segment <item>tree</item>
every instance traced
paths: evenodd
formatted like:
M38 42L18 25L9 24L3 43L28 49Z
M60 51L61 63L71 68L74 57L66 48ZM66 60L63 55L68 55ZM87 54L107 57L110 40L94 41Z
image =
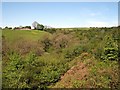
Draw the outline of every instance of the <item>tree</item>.
M7 25L4 29L8 29Z
M31 26L25 26L25 28L27 28L31 29Z
M41 24L37 24L37 28L35 29L42 30L44 29L44 26Z
M8 29L12 29L12 27L8 27Z
M39 23L35 21L34 23L33 21L32 27L33 25L34 29L43 30L44 28L45 27L41 24L39 24Z

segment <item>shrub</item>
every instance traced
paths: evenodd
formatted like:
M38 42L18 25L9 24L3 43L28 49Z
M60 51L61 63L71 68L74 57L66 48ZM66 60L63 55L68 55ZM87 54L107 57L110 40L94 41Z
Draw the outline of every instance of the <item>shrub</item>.
M30 51L34 52L36 55L40 56L44 53L43 46L38 43L34 41L18 40L20 41L16 41L18 42L14 43L13 47L12 45L11 48L12 49L20 54L23 55L30 53ZM15 49L13 49L13 48L14 48Z
M50 37L44 37L44 38L41 42L43 46L44 51L47 52L49 51L49 49L52 45L52 43L50 39L48 38Z
M65 55L65 58L71 58L72 59L78 56L82 53L85 52L84 47L80 46L78 46L71 51L67 51Z
M24 67L24 61L22 61L22 59L19 54L15 53L14 53L12 54L11 54L7 57L9 57L9 60L8 60L5 68L3 68L3 77L2 78L4 82L2 84L4 89L5 88L9 88L12 87L10 88L14 87L17 88L19 84L19 80L21 76L21 72L20 74L21 71Z
M106 36L105 39L105 45L103 53L102 58L106 60L118 60L118 47L117 42L112 39L112 37L108 36Z
M11 48L9 46L5 36L2 36L2 57L3 55L6 59L8 53L12 50L10 50Z
M56 32L56 29L54 28L47 28L43 30L47 32L48 32L52 34Z

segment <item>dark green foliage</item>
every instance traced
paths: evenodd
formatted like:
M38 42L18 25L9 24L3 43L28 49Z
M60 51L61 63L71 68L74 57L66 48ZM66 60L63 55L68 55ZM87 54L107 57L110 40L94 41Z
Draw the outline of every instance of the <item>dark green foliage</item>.
M54 28L47 28L43 30L47 32L48 32L52 34L56 32L56 29Z
M8 29L7 25L4 29Z
M36 29L41 30L45 29L43 28L45 27L41 24L37 24L37 25Z
M31 29L31 26L26 26L22 28L27 28Z
M111 38L113 37L107 36L105 38L105 45L103 54L102 58L106 60L118 60L118 47L117 42L116 42Z
M12 29L12 27L7 28L10 29Z

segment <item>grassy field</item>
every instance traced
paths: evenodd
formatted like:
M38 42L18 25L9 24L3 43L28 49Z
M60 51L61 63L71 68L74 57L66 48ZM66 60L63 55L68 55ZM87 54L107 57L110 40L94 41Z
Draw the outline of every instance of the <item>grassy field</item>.
M49 34L47 35L51 35L48 33L43 31L37 30L32 30L34 31L30 30L4 30L2 33L2 35L6 37L6 41L7 40L11 43L13 43L21 39L29 40L34 41L35 41L42 38L43 36Z
M3 30L2 34L3 50L2 48L3 61L2 66L3 64L3 78L2 76L3 81L2 86L3 84L3 88L58 88L111 88L115 89L115 88L119 89L119 73L118 66L119 68L118 59L118 52L119 54L118 46L118 42L117 42L119 39L118 28L90 28L86 30L87 29L81 28L83 29L71 30L61 30L57 29L56 31L51 33L48 31L30 30L32 31L22 30Z

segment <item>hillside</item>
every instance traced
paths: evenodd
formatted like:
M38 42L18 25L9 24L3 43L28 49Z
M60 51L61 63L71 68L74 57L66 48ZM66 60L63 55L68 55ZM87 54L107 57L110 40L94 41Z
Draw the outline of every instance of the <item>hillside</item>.
M43 36L49 34L47 35L51 35L48 33L43 31L37 30L11 30L7 29L9 30L3 30L2 34L4 34L2 35L6 37L6 41L7 40L12 43L13 43L21 39L30 40L35 41L42 38Z
M118 52L119 54L118 43L119 38L118 28L114 27L115 28L98 28L80 29L74 28L74 30L60 29L54 30L54 32L47 30L42 31L38 30L3 30L2 33L2 42L3 70L3 83L2 81L3 88L58 88L119 88L119 73L118 66L119 68L118 59Z

